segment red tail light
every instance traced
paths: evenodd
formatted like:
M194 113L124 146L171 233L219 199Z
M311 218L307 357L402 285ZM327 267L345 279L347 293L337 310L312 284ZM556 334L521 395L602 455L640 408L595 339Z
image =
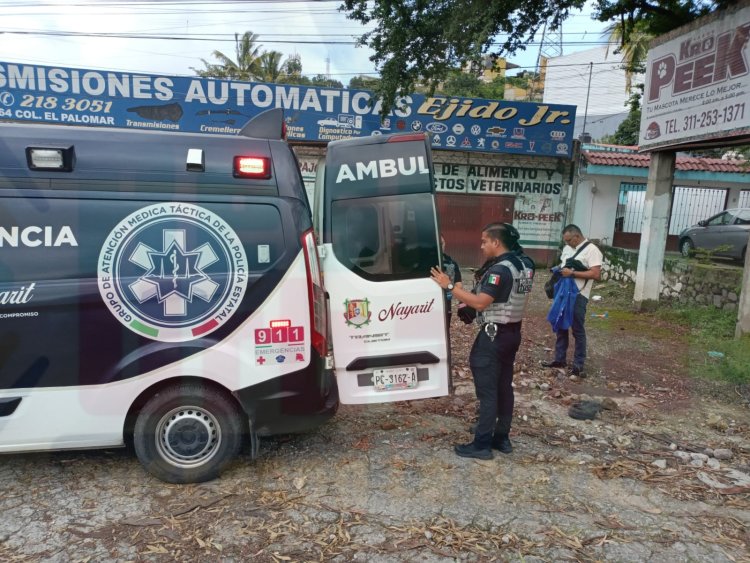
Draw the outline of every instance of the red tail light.
M310 230L302 235L302 244L305 254L308 282L308 292L310 307L312 345L322 358L326 356L328 351L326 338L328 317L327 306L318 257L317 248L314 232Z
M267 179L271 178L271 164L270 159L266 157L248 156L234 156L233 175L237 177L258 179Z
M416 133L414 134L401 134L395 135L389 138L388 137L388 142L398 142L421 141L425 140L425 133Z

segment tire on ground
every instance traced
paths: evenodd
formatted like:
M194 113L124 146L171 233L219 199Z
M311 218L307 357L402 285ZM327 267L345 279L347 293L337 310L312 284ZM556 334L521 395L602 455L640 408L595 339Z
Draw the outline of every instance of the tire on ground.
M689 238L685 238L680 241L679 249L683 257L690 257L694 249L694 245Z
M137 418L133 433L134 449L139 460L150 473L161 480L172 483L186 483L201 482L217 478L224 468L239 453L247 425L247 418L227 394L213 388L194 383L173 385L163 389L143 406Z

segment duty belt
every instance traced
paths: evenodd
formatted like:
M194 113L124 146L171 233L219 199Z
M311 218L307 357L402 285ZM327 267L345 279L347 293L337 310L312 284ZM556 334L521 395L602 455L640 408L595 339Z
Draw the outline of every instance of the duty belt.
M492 322L484 323L483 329L486 334L492 342L496 336L498 331L498 327L496 323Z

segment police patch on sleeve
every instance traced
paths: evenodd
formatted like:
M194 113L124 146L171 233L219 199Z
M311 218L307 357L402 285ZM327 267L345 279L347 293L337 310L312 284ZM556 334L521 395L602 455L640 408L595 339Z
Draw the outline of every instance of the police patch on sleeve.
M131 330L154 340L166 342L182 342L202 337L216 330L229 320L239 307L247 287L247 259L241 240L229 224L213 212L195 205L183 203L159 203L141 208L122 220L106 237L98 261L98 285L102 299L115 317Z
M489 274L488 278L487 283L491 285L500 285L501 279L499 275L493 274Z

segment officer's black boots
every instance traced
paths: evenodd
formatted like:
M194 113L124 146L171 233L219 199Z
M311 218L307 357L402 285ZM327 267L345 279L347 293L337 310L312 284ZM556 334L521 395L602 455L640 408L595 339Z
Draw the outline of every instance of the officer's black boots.
M457 445L453 448L456 454L461 457L473 458L485 460L490 460L494 458L492 451L489 449L478 449L472 441L471 443Z
M509 436L507 434L503 435L494 435L492 442L492 448L497 450L504 454L508 454L512 453L513 449Z
M510 454L513 450L512 445L509 439L509 434L512 421L512 417L506 416L500 416L497 421L492 441L492 448L497 450L505 454Z

